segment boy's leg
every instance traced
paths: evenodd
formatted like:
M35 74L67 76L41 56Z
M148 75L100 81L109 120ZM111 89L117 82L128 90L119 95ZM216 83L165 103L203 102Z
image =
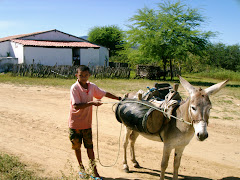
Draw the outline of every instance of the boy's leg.
M87 150L88 158L89 158L91 162L91 166L93 167L94 173L96 177L100 177L97 170L95 160L94 152L92 148L88 149Z
M82 168L84 171L84 167L82 163L81 153L81 149L77 149L77 151L75 148L75 154L79 164L81 170Z
M75 154L80 167L80 169L83 169L84 171L84 167L82 163L81 151L81 147L82 137L80 130L70 129L69 130L69 137L72 144L72 149L75 150Z
M87 129L83 131L83 139L84 145L87 150L88 157L91 162L91 166L93 167L95 177L100 177L97 170L95 162L95 158L93 148L92 133L92 129L90 128L91 129Z

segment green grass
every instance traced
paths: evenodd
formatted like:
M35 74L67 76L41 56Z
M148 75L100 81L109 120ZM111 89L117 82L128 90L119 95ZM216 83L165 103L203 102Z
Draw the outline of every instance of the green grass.
M131 92L136 92L140 89L147 92L147 86L153 87L155 83L168 83L172 84L177 82L178 84L179 82L177 77L174 78L174 81L162 81L158 80L138 79L96 79L91 77L90 80L101 88L117 95L122 95ZM11 75L11 73L5 74L0 74L0 83L9 83L17 85L31 85L36 86L55 87L69 89L76 80L77 79L48 78L26 77L17 76L15 77ZM221 81L213 78L207 78L203 77L198 74L185 74L187 75L182 75L185 79L189 81L193 86L199 86L204 88L212 85ZM228 83L226 88L231 92L228 93L240 99L239 86L240 88L240 81L234 81L230 80ZM228 78L223 78L226 79Z
M0 82L5 83L19 84L19 85L23 84L24 85L31 85L48 86L65 87L69 87L69 85L73 83L76 80L72 79L68 79L54 78L46 78L28 77L16 76L12 76L11 73L6 73L8 74L0 74Z
M36 176L33 171L27 170L25 164L21 163L17 157L10 156L6 154L2 153L0 153L0 179L3 180L40 180L47 179L45 178L41 178Z
M114 93L120 95L124 94L128 92L135 92L141 89L145 91L147 91L147 86L153 87L155 82L159 82L161 81L142 79L96 79L91 77L89 80L94 83L98 85L99 87L112 93ZM17 85L30 85L37 86L54 87L65 88L69 89L71 86L76 80L77 79L71 79L51 78L44 78L30 77L12 76L10 72L6 74L1 74L0 77L0 83L9 83Z
M69 171L68 175L65 175L62 171L62 173L61 177L52 178L46 177L40 177L35 174L34 171L28 170L26 165L20 161L18 157L7 155L9 154L1 153L0 151L0 180L53 180L57 179L68 180L75 180L79 179L78 173L74 171L72 166L69 162L66 167ZM93 170L91 169L86 169L87 172L91 172ZM86 177L85 179L90 179L90 177Z
M214 78L201 76L201 75L197 73L198 74L187 74L183 75L184 78L189 81L192 85L197 86L199 86L205 88L210 86L216 83L218 83L224 80L228 79L227 77L222 79L216 79ZM230 95L234 97L235 98L240 99L240 80L231 80L230 78L228 83L227 83L226 87L221 90L222 93Z
M232 81L240 81L240 72L236 72L232 71L219 68L217 69L213 69L206 71L201 72L199 73L195 73L194 76L202 77L207 78L219 79L221 80L228 79Z
M220 102L226 103L224 104L229 104L230 105L234 103L230 100L223 100Z
M227 120L233 120L235 118L231 117L225 117L222 119Z

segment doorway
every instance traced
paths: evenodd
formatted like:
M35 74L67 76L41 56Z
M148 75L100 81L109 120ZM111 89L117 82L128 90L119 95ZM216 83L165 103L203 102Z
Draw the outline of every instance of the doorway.
M73 66L80 65L81 64L80 57L80 48L72 48L72 52L73 58L72 56L73 60L72 58L73 63L72 61Z

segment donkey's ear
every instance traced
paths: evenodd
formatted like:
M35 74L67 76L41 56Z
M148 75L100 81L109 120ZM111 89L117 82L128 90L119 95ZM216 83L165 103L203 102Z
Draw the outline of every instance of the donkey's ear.
M206 94L211 95L215 94L216 93L220 90L227 84L228 80L226 80L224 81L219 83L211 86L205 89Z
M195 92L195 88L187 81L179 75L179 77L178 75L181 84L187 92L191 95Z

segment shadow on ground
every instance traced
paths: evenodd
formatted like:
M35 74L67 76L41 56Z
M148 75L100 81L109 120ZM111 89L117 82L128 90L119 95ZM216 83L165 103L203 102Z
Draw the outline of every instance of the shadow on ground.
M146 174L157 177L161 177L160 176L161 171L153 169L146 168L142 167L138 168L140 170L144 170L145 171L141 171L133 170L128 173L145 174ZM212 179L204 177L194 176L189 176L181 175L180 173L179 177L180 179L189 180L212 180ZM239 177L235 177L231 176L232 177L226 177L218 179L219 180L240 180L240 178ZM165 179L173 180L172 179L173 174L171 173L166 172L165 175ZM105 177L104 180L129 180L131 179L121 178L109 178ZM140 179L134 179L137 180L142 180Z

